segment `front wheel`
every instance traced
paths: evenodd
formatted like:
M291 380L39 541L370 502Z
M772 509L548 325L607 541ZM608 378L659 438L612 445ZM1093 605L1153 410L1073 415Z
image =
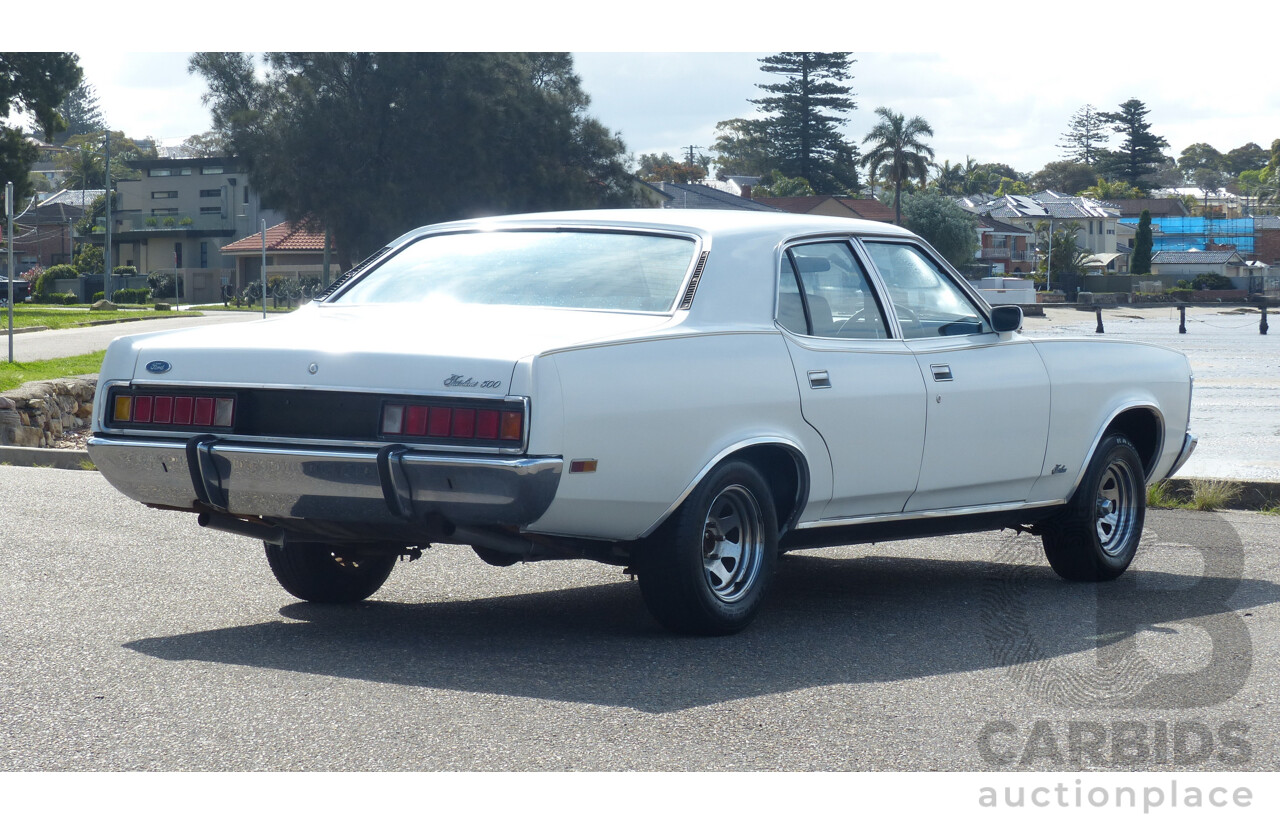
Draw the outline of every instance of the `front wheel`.
M724 635L740 631L752 621L761 604L772 578L778 553L776 513L767 482L753 465L733 460L718 467L705 477L663 527L642 547L636 564L642 595L649 610L661 624L676 632L703 635Z
M1077 491L1063 512L1043 525L1042 539L1047 559L1055 572L1066 580L1095 582L1113 580L1127 569L1136 554L1144 525L1146 500L1143 465L1134 445L1124 435L1112 434L1101 441Z
M324 603L345 603L359 601L371 596L384 584L396 562L398 556L389 553L367 554L356 553L354 548L317 542L291 542L284 545L265 544L267 562L281 586L293 596L306 601Z

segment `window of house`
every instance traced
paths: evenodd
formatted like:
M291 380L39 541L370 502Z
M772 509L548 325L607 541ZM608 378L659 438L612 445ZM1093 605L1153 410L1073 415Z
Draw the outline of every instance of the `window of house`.
M174 267L180 269L183 267L182 246L181 242L175 242L174 247Z
M201 189L199 195L202 198L212 198L221 197L221 189L216 188L212 189Z
M177 208L154 208L149 211L153 215L170 215L179 213Z
M220 215L222 210L220 206L202 206L200 209L200 214Z
M147 172L150 177L167 177L172 175L172 169L152 169Z
M200 242L200 268L204 269L208 267L208 242Z
M182 176L189 176L193 173L191 168L181 168L179 174Z
M206 166L201 168L201 175L208 175L223 174L223 166Z
M178 197L178 191L155 191L151 193L152 199L174 199Z

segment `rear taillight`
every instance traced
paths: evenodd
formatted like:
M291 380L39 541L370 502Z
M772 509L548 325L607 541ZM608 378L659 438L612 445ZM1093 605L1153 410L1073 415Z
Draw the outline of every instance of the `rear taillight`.
M235 398L227 396L186 394L164 395L151 393L137 394L124 391L118 391L113 394L108 414L109 424L126 426L191 427L221 429L230 429L235 425Z
M385 437L401 437L472 442L488 441L519 443L524 437L524 410L464 406L387 403L382 408L380 434Z

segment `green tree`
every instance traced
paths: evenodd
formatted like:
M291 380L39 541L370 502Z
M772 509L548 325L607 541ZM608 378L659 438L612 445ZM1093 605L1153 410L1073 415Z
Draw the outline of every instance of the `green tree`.
M1262 169L1268 165L1270 153L1254 142L1250 142L1227 152L1224 157L1224 169L1229 175L1236 177L1245 171Z
M220 157L228 154L224 141L217 132L211 130L203 133L192 135L182 142L179 147L179 151L184 158L199 158Z
M1081 191L1080 194L1093 199L1104 201L1120 199L1132 199L1141 198L1145 195L1141 190L1121 181L1110 181L1098 176L1094 185Z
M1070 221L1065 224L1057 223L1053 225L1051 256L1042 258L1037 267L1037 272L1046 273L1046 267L1051 265L1053 275L1074 275L1083 274L1085 262L1093 255L1090 251L1079 246L1078 236L1081 226L1077 221ZM1050 244L1049 237L1050 225L1046 220L1036 225L1037 246L1042 250Z
M842 135L840 129L849 120L842 115L857 108L849 84L852 60L848 53L784 52L760 59L762 71L782 76L783 82L757 85L768 96L750 101L768 115L764 123L775 167L786 176L806 178L818 192L831 194L851 191L857 187L857 150Z
M636 174L641 180L654 182L692 183L707 178L709 158L698 156L693 163L673 158L668 152L661 155L653 154L641 154L639 161L639 167Z
M909 118L886 107L878 107L875 112L881 119L864 138L864 143L872 144L862 161L875 177L883 171L884 178L894 184L895 223L901 224L901 194L904 181L914 178L921 181L921 187L926 185L927 172L934 154L933 149L922 141L925 136L933 136L933 130L925 120L917 116Z
M957 197L965 194L965 170L960 164L953 164L945 160L941 165L934 164L935 175L928 185L942 195Z
M489 214L630 204L634 198L622 140L586 114L589 101L566 53L278 53L267 53L265 78L258 80L249 54L201 53L191 58L190 69L205 78L214 129L240 158L262 196L294 219L331 232L343 268L402 232L424 223Z
M56 165L71 187L89 189L106 189L105 162L105 133L73 135L65 142L65 151L57 156ZM134 140L126 137L122 131L111 131L110 147L111 181L138 179L139 172L128 164L132 160L158 158L158 153L154 147L144 147Z
M764 176L774 168L774 158L765 122L760 120L737 118L716 123L717 138L710 148L716 153L714 162L719 176L739 175L748 176Z
M56 108L65 126L52 135L53 142L63 144L72 136L101 132L106 129L106 123L100 111L96 90L91 84L82 80Z
M73 265L79 273L101 273L105 270L104 247L87 243L78 244L73 261Z
M1093 185L1098 177L1090 164L1067 160L1050 162L1041 170L1031 176L1029 183L1031 189L1038 192L1048 190L1074 195Z
M1141 213L1135 237L1134 246L1130 261L1130 272L1134 275L1142 275L1150 273L1153 244L1153 237L1150 212L1144 208Z
M1192 177L1195 185L1202 190L1203 196L1202 214L1206 217L1211 217L1209 210L1208 200L1211 194L1217 195L1223 188L1228 179L1226 173L1218 169L1212 168L1201 168L1195 170Z
M1112 126L1113 131L1123 137L1119 150L1105 152L1101 159L1104 173L1110 178L1123 181L1140 189L1144 187L1147 178L1158 170L1165 157L1162 150L1170 145L1165 139L1152 133L1150 124L1147 119L1149 112L1143 101L1133 98L1121 104L1118 112L1102 113L1103 119Z
M807 180L798 177L790 178L776 171L766 175L762 185L753 188L753 196L762 197L799 197L817 194Z
M1090 105L1087 104L1076 111L1068 125L1068 130L1062 134L1063 143L1058 146L1065 150L1064 156L1067 161L1093 167L1100 160L1109 138L1105 116Z
M1187 184L1193 182L1195 170L1207 168L1222 170L1226 168L1226 160L1224 155L1215 148L1209 144L1201 142L1187 146L1180 154L1177 160L1178 168Z
M950 198L934 192L906 193L902 198L902 210L905 226L928 241L938 252L957 268L972 264L978 247L977 217L959 206Z
M33 191L29 178L31 168L38 158L38 149L27 141L19 129L4 124L11 115L28 114L48 139L65 124L56 109L81 81L83 74L75 54L68 53L0 52L0 182L13 180L15 202L25 201Z

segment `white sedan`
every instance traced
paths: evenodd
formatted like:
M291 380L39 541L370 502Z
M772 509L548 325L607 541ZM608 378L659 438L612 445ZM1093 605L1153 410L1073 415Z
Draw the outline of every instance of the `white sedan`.
M289 594L317 602L354 601L374 594L399 558L416 558L433 543L469 544L490 564L579 557L630 567L655 618L678 633L723 634L745 628L763 603L780 553L791 549L1015 527L1041 534L1049 564L1068 581L1110 580L1130 566L1143 528L1146 485L1174 474L1197 443L1187 431L1192 381L1186 357L1168 348L1110 340L1033 340L1020 335L1021 309L988 306L923 240L893 225L836 218L727 211L622 210L529 215L432 225L401 236L339 281L316 301L280 319L118 338L101 368L89 453L106 478L124 494L154 507L195 512L201 524L264 541L270 567Z

